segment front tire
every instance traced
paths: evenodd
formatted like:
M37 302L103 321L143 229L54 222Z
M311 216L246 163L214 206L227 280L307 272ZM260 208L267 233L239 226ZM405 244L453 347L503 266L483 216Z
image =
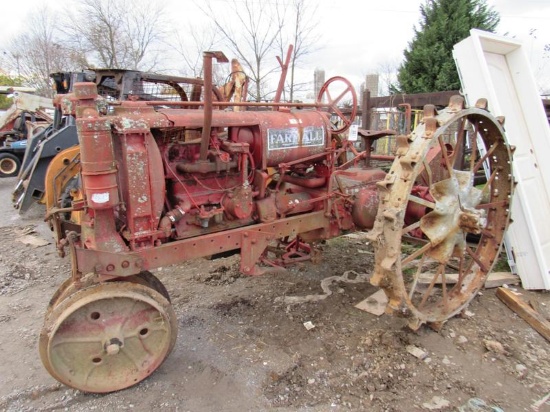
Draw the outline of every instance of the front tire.
M10 153L0 153L0 178L17 176L19 172L21 163L18 157Z

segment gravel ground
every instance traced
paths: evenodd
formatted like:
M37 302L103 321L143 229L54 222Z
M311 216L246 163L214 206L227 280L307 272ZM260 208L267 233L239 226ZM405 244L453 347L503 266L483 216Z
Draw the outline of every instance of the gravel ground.
M506 411L550 411L543 398L550 393L550 362L548 342L496 298L494 289L485 290L474 299L466 316L451 319L438 334L427 327L413 333L405 327L403 320L387 315L378 317L353 307L378 289L360 279L355 283L341 281L331 282L332 294L324 300L293 305L284 304L282 297L321 294L321 281L328 276L339 276L350 270L368 277L372 266L372 250L364 240L342 237L323 245L321 262L298 265L283 273L246 278L237 272L238 260L236 256L214 260L196 260L154 271L168 288L178 320L178 341L168 360L146 380L129 389L105 395L90 395L59 384L44 369L38 356L37 341L47 303L56 289L69 274L69 260L57 257L49 231L42 218L44 210L38 205L22 218L11 207L11 191L16 179L0 179L0 339L0 411L82 411L115 409L185 411L332 411L349 410L394 411L456 410L475 397ZM518 289L524 299L536 299L546 317L550 312L550 294ZM307 330L306 321L315 327Z

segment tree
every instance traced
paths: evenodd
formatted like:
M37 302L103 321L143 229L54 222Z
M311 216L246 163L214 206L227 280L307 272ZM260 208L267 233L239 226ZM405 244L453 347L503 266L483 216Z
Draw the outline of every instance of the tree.
M54 72L70 70L74 68L71 51L60 38L60 33L57 29L57 23L56 18L47 7L42 7L29 16L26 31L21 35L13 39L10 44L8 53L5 54L7 67L13 74L17 76L24 85L35 88L38 95L52 96L52 80L49 76Z
M260 2L256 0L231 0L226 3L230 9L213 7L209 0L205 6L199 5L205 16L209 17L223 39L227 45L236 56L242 65L246 67L252 84L249 91L255 101L265 100L271 91L267 88L268 77L276 68L275 64L266 68L265 58L273 51L280 33L284 24L284 10L278 0L267 2Z
M421 5L420 10L421 15L420 28L415 30L415 34L412 41L404 52L404 61L399 70L398 75L399 87L403 93L416 93L455 90L460 89L460 82L458 74L452 55L452 50L454 45L468 36L471 29L475 28L493 32L499 22L500 18L497 12L486 4L486 0L426 0L425 4Z
M217 32L211 27L204 27L196 25L184 26L186 32L184 35L181 31L176 31L174 40L171 46L177 57L183 62L184 66L177 69L187 76L198 77L203 77L203 51L212 51L217 41Z
M156 47L160 47L161 42L164 35L164 7L158 2L143 0L79 0L75 11L69 11L67 16L71 23L66 25L66 39L76 53L80 62L84 63L87 67L96 66L113 69L152 70L157 65L160 52Z
M313 52L313 45L318 40L315 36L315 31L318 25L314 17L318 6L312 6L304 0L273 0L265 3L260 0L233 0L224 2L225 8L216 1L216 7L212 6L211 0L207 0L206 6L198 5L217 30L222 40L244 67L251 81L248 91L252 98L257 101L265 100L271 98L276 86L272 80L272 75L280 70L280 66L276 62L276 54L284 61L286 57L288 47L291 43L295 47L290 58L287 86L289 100L293 100L296 89L300 86L296 81L295 71L301 59Z
M377 74L379 75L380 83L379 87L381 96L386 96L395 93L395 86L400 63L398 59L391 59L381 62L377 67Z
M20 77L23 84L37 89L37 93L46 96L52 96L52 86L51 73L63 71L76 71L99 66L103 68L122 69L151 70L157 66L161 52L160 47L164 33L164 10L160 3L146 0L78 0L76 7L69 8L65 17L68 21L64 24L59 24L63 16L58 13L54 15L47 7L40 8L29 16L27 27L23 34L13 39L4 57L3 68L13 75Z
M279 49L282 57L286 56L286 51L289 44L294 46L289 65L289 78L287 83L288 95L288 100L293 102L295 91L299 91L303 85L296 83L295 72L300 60L314 52L314 45L318 37L316 37L316 30L319 25L317 20L313 16L317 15L318 5L313 5L303 0L293 0L288 6L288 11L291 15L287 19L290 23L287 30L283 29L280 33L280 38L278 42Z

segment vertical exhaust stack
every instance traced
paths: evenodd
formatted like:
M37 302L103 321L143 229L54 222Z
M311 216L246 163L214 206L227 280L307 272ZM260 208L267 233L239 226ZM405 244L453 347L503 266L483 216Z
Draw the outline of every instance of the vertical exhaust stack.
M221 63L228 63L229 61L222 51L217 51L213 52L209 51L203 53L204 85L204 117L199 160L205 162L207 159L211 130L213 105L212 103L213 95L212 83L213 79L212 70L212 59L214 58Z

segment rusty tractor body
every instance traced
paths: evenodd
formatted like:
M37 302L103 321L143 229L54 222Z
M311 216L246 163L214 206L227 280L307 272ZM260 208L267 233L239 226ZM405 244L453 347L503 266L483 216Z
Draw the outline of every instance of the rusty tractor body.
M500 250L508 219L512 191L511 156L501 124L482 107L465 109L462 97L453 98L449 106L438 113L432 105L425 108L423 121L410 134L398 136L395 159L387 172L364 164L368 151L359 152L347 140L337 145L335 136L351 126L356 108L356 95L350 83L341 77L330 79L321 90L316 104L226 102L217 98L211 83L212 59L225 60L220 52L205 52L204 100L170 103L140 100L107 103L98 96L95 83L76 83L73 93L65 96L64 106L75 114L80 147L56 165L47 179L53 194L48 203L48 218L56 234L59 252L72 257L72 273L51 300L40 339L40 352L44 365L55 378L68 385L88 392L108 392L126 388L150 375L170 353L177 335L175 317L165 288L149 271L155 268L226 251L241 251L240 271L251 276L298 261L308 260L313 244L354 230L368 230L375 248L375 265L372 282L384 289L389 298L388 310L408 318L413 329L425 323L438 326L463 309L480 289ZM70 190L71 203L61 204L62 190L74 178L81 183ZM353 103L351 114L345 116L339 104L350 99ZM485 174L484 183L474 186L474 175ZM411 240L415 246L402 249L403 239ZM419 287L419 278L428 276L428 286Z
M23 215L36 202L45 203L45 178L48 166L55 156L65 149L79 144L73 112L63 106L63 95L72 92L72 88L75 83L85 81L94 82L97 86L98 94L107 101L142 100L156 100L165 102L199 100L203 79L163 75L132 70L112 69L96 69L83 72L60 72L51 74L56 94L52 107L55 108L54 117L48 127L34 133L26 145L19 149L22 160L18 181L12 193L13 206ZM214 97L219 100L228 100L236 93L246 92L246 85L241 78L241 72L236 72L222 90L213 90ZM2 175L2 168L0 163L0 178ZM6 162L6 168L10 165Z

